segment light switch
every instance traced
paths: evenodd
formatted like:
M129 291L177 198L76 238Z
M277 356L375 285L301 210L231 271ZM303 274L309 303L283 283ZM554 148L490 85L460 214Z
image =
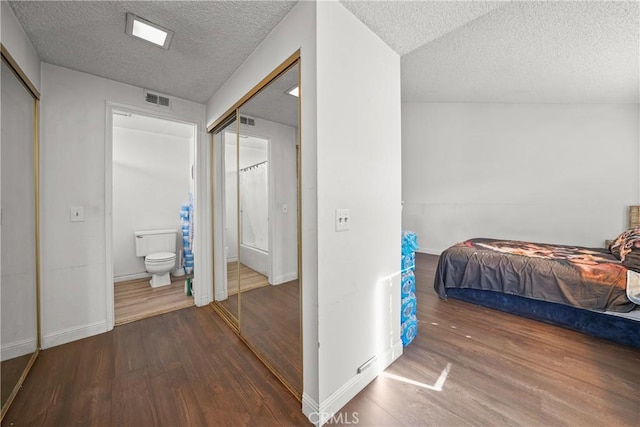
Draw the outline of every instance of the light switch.
M342 231L346 231L350 229L350 222L349 209L336 209L335 214L335 231L338 232Z
M70 208L70 221L73 222L84 222L84 207L82 206L73 206L71 207Z
M288 211L288 206L287 204L283 204L282 209L282 213L286 214Z

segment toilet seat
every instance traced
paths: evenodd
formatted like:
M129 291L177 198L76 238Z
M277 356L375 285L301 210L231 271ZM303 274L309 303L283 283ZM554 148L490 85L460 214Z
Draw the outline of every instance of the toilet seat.
M166 252L157 252L159 253L154 253L150 254L145 257L145 262L148 263L163 263L169 261L175 261L176 257L176 253Z

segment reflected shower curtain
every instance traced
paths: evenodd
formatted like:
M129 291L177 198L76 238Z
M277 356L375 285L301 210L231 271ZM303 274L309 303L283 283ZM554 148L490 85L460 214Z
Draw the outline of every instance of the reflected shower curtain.
M264 251L268 251L268 166L266 162L241 170L240 179L241 225L241 243Z

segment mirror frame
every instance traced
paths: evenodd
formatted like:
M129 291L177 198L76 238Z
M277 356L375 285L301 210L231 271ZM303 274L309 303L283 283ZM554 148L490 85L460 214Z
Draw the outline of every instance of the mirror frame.
M225 159L227 155L227 143L223 134L228 130L236 134L235 148L236 166L239 158L239 147L237 134L239 136L239 120L237 120L237 113L233 112L220 122L216 128L208 131L211 133L211 163L212 167L211 180L211 185L212 193L216 191L215 181L216 182L215 174L216 168L215 160L216 158L215 148L216 140L215 134L221 135L219 143L223 144L222 153L218 153L222 156L222 177L222 184L226 186L226 165ZM237 271L237 281L238 287L236 307L235 313L232 313L222 302L215 300L215 288L216 276L215 272L217 255L214 243L212 245L212 256L214 273L213 276L213 300L211 305L214 309L233 330L239 334L240 320L240 301L241 295L240 282L239 259L236 267ZM215 197L211 197L211 208L212 216L211 220L212 228L212 244L215 240L217 235L216 230ZM223 273L222 277L229 283L228 263L223 267ZM226 191L222 189L224 195L222 197L226 207ZM236 200L237 198L238 182L239 178L236 175ZM221 225L226 230L224 221ZM224 229L221 234L227 234ZM240 204L237 199L235 204ZM227 299L229 297L227 288ZM239 207L236 206L236 213ZM240 234L237 230L236 234Z
M39 354L42 345L41 340L41 318L40 295L40 217L39 212L40 210L39 177L39 107L40 93L2 43L0 42L1 58L3 63L8 67L18 80L22 84L34 101L33 146L33 161L35 209L35 256L36 314L36 349L29 360L13 389L2 406L0 414L0 422L3 419L21 387L35 361Z
M213 299L211 306L254 354L298 400L302 400L303 377L304 365L303 367L302 344L303 335L302 326L302 289L303 285L302 268L302 198L301 169L301 102L302 96L301 73L301 63L300 50L297 50L256 85L208 127L207 132L211 133L211 163L212 167L211 180L212 193L216 189L215 182L215 157L214 136L216 132L221 131L234 119L236 123L235 135L240 136L240 108L269 85L292 68L298 65L298 85L299 89L298 104L298 122L296 152L297 194L297 229L298 247L297 256L299 296L298 308L300 313L299 333L301 377L299 387L288 382L277 370L241 333L242 316L241 311L241 286L239 282L238 303L238 319L219 302ZM218 236L216 228L215 197L211 197L212 207L212 243ZM213 244L213 269L217 268L216 261L215 244ZM215 292L215 272L214 274L214 296ZM235 146L239 152L239 142Z

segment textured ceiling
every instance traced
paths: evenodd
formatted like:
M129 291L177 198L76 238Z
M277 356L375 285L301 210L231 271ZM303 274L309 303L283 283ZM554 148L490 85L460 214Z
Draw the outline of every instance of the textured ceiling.
M298 127L298 98L288 94L287 91L298 83L298 66L296 65L270 84L241 107L241 114L264 119L288 125L292 127Z
M404 102L565 102L638 102L639 12L637 0L617 2L601 1L370 1L346 1L341 3L402 56L402 97ZM295 1L210 1L78 2L56 1L35 2L11 1L11 6L43 61L203 103L209 99L293 6ZM124 35L125 12L131 12L176 31L169 51Z
M390 1L358 1L340 0L340 2L383 40L389 46L400 55L404 55L483 15L492 10L505 4L501 1L404 1L400 0Z
M42 61L81 71L198 102L205 103L231 75L296 3L289 1L51 1L11 1L11 6ZM166 50L126 35L124 31L127 12L131 12L157 24L176 31L170 49Z
M402 57L402 98L404 102L485 102L508 103L639 103L639 32L640 22L638 2L593 2L517 2L506 4Z

